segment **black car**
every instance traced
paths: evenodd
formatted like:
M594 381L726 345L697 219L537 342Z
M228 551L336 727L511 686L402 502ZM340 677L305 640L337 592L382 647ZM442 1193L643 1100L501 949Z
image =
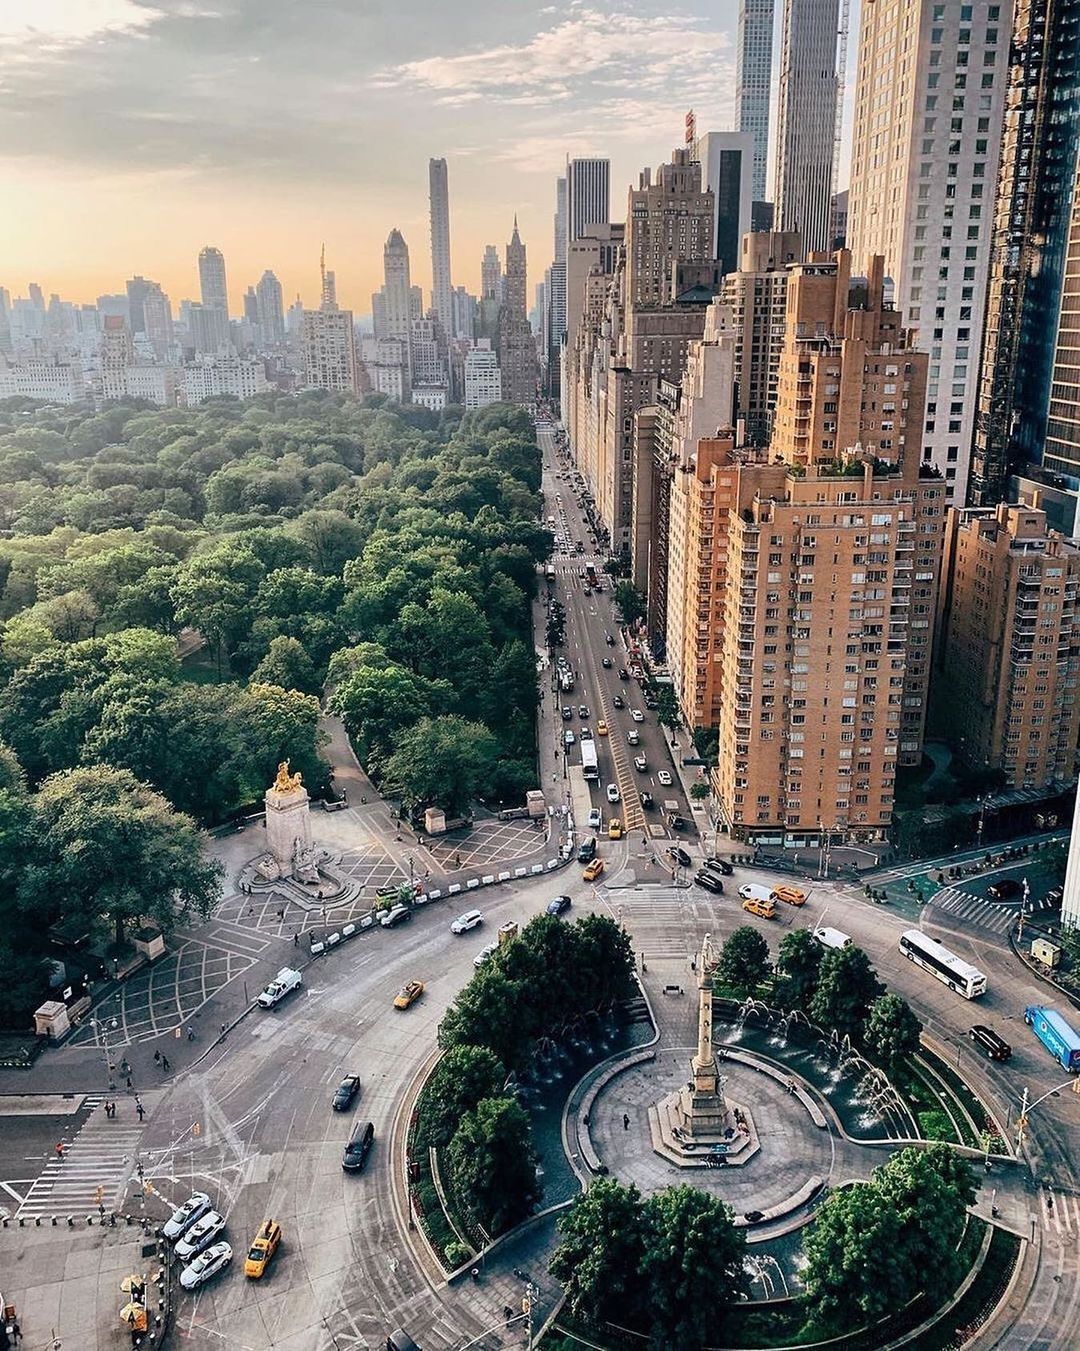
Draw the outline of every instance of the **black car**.
M374 1139L374 1128L372 1122L358 1124L344 1149L342 1160L342 1168L347 1171L359 1171L364 1167Z
M572 902L570 897L565 895L558 895L549 902L547 909L547 914L555 916L560 916L566 912L571 906Z
M612 699L613 707L617 709L625 709L625 701L621 695L615 694Z
M645 809L651 809L655 806L653 795L647 791L643 791L640 795L641 806Z
M692 865L692 859L686 850L679 846L672 846L667 849L667 855L681 866L688 867Z
M618 678L623 681L629 681L629 671L625 668L620 668L618 672Z
M999 1061L1007 1061L1011 1056L1013 1048L991 1029L978 1023L969 1029L969 1036L974 1043L983 1049L989 1058Z
M722 881L713 873L706 869L702 869L696 873L694 879L695 883L707 890L717 894L722 894L724 889Z
M1023 891L1022 883L1014 879L1005 878L989 886L987 890L988 897L994 900L1005 900L1014 898L1021 895Z
M719 873L724 876L732 876L734 871L732 864L727 860L712 856L704 859L703 867L707 869L711 869Z
M361 1082L358 1075L347 1075L341 1081L332 1099L332 1106L334 1111L343 1111L349 1108L360 1089Z
M597 848L596 839L593 835L585 838L580 845L577 856L578 861L583 863L591 861L595 857Z
M605 641L608 646L615 646L616 642L615 636L608 632L605 636Z

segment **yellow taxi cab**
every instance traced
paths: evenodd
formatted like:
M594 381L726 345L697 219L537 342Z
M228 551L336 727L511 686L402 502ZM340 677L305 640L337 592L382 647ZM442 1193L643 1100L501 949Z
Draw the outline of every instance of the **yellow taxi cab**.
M604 720L599 720L596 725L596 733L600 736L607 736L609 732L608 726Z
M605 864L603 859L599 858L594 858L583 871L583 880L590 882L595 881L604 872Z
M742 901L742 910L770 920L776 916L776 905L772 899L764 900L754 897L748 897Z
M393 1008L402 1010L407 1009L423 995L425 988L424 982L418 980L414 980L407 983L400 989L393 1002Z
M244 1272L247 1277L256 1279L261 1278L279 1246L282 1233L279 1223L269 1218L263 1223L253 1241L244 1264Z
M773 898L797 907L806 903L807 893L797 887L785 885L774 888L772 894Z
M621 839L623 835L623 828L620 818L614 817L610 819L608 826L608 839L615 840Z

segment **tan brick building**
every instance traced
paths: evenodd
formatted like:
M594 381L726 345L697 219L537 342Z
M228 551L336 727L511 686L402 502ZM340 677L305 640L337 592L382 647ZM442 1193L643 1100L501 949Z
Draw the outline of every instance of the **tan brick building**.
M947 519L933 704L934 722L970 767L1002 770L1009 785L1038 788L1075 778L1075 752L1080 731L1080 705L1076 691L1080 652L1080 612L1076 609L1080 581L1080 547L1047 527L1046 515L1040 508L1002 504L995 508L950 510Z
M842 251L833 263L813 262L791 270L788 286L788 332L780 371L775 432L768 453L734 450L730 437L698 440L675 473L670 510L668 656L684 717L691 726L719 727L719 758L711 781L718 815L737 837L797 843L816 839L824 829L844 838L880 837L892 820L896 767L921 757L942 541L945 481L919 468L919 432L925 396L927 357L908 348L895 311L883 306L881 260L873 261L868 279L850 279L850 256ZM675 605L676 573L685 578L683 603Z

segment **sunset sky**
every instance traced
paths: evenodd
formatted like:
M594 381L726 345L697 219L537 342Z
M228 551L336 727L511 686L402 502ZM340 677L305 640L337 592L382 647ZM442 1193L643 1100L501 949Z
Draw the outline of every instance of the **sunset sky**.
M610 156L615 210L642 165L660 163L681 140L684 112L693 105L702 130L732 127L736 1L586 0L540 5L504 0L0 0L0 283L19 296L31 279L71 300L91 301L137 272L162 282L174 303L197 294L196 255L202 244L215 244L226 254L231 308L238 312L244 288L270 266L282 281L287 297L317 298L319 245L337 274L340 300L363 314L381 277L382 243L394 225L407 237L416 282L429 287L428 157L448 158L454 280L476 290L483 244L505 244L516 210L529 252L530 291L551 259L555 180L566 153Z

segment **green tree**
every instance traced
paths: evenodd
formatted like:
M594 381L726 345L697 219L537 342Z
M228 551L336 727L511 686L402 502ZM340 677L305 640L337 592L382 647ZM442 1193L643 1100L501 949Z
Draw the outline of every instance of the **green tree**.
M625 623L632 624L644 617L646 610L645 600L640 592L631 581L624 580L617 583L614 590L614 600L620 611Z
M341 717L362 763L374 771L381 769L401 734L434 711L432 700L442 692L400 665L393 663L379 667L362 664L338 680L330 699L330 709Z
M667 1348L677 1341L697 1345L721 1340L724 1310L749 1291L744 1267L745 1231L735 1228L731 1211L721 1200L691 1186L675 1186L650 1196L643 1205L644 1249L640 1272L652 1347ZM701 1291L708 1291L708 1299L701 1298Z
M824 949L808 929L796 929L785 935L779 946L777 964L777 1000L785 1009L799 1009L805 1012L817 987L822 957Z
M502 1233L530 1214L540 1194L528 1116L516 1099L505 1097L485 1098L461 1120L448 1148L449 1165L455 1191L477 1222L492 1236Z
M558 1220L560 1243L552 1257L549 1271L563 1286L570 1316L598 1329L607 1321L634 1326L640 1321L646 1302L640 1271L644 1254L644 1233L641 1195L633 1185L624 1186L612 1178L596 1179Z
M946 1144L936 1144L924 1149L904 1148L874 1172L870 1180L829 1194L803 1244L808 1264L804 1276L807 1291L826 1323L849 1322L852 1306L871 1322L901 1308L922 1292L934 1301L950 1289L960 1276L957 1250L976 1189L971 1166Z
M397 748L387 761L384 785L389 791L399 794L409 810L437 802L455 817L465 811L491 771L497 754L497 745L490 731L482 724L451 716L424 719L401 735Z
M677 700L672 687L668 685L661 685L657 692L657 719L660 724L670 730L677 729L681 722Z
M859 1039L871 1005L883 989L865 952L856 946L849 946L842 949L827 951L822 957L818 986L811 999L809 1010L811 1018L824 1029Z
M419 1104L417 1137L421 1145L442 1147L449 1143L459 1123L467 1113L475 1110L481 1100L500 1096L506 1077L506 1070L492 1051L483 1046L461 1045L448 1049L439 1061L424 1087Z
M883 994L872 1002L865 1025L864 1039L871 1058L891 1076L903 1071L919 1048L922 1024L903 998L895 994Z
M701 780L691 784L689 791L690 800L701 802L709 798L711 790L707 781Z
M527 983L508 980L497 963L489 962L474 975L447 1011L439 1027L438 1043L445 1050L467 1045L488 1047L508 1069L521 1069L527 1061L530 1043L534 1033L532 992Z
M64 771L47 779L33 800L38 854L34 867L33 885L54 897L64 916L79 916L87 925L107 920L117 944L123 941L127 927L147 918L167 930L190 913L207 919L220 892L221 864L204 855L203 840L190 818L175 812L162 796L140 782L127 770L95 766Z
M252 683L276 685L287 690L295 690L314 695L318 694L320 686L311 659L301 643L295 637L277 636L271 640L268 650L252 674Z
M715 974L716 980L724 986L742 995L753 994L768 975L771 968L768 945L763 936L751 926L743 925L736 929L725 941L721 950Z

